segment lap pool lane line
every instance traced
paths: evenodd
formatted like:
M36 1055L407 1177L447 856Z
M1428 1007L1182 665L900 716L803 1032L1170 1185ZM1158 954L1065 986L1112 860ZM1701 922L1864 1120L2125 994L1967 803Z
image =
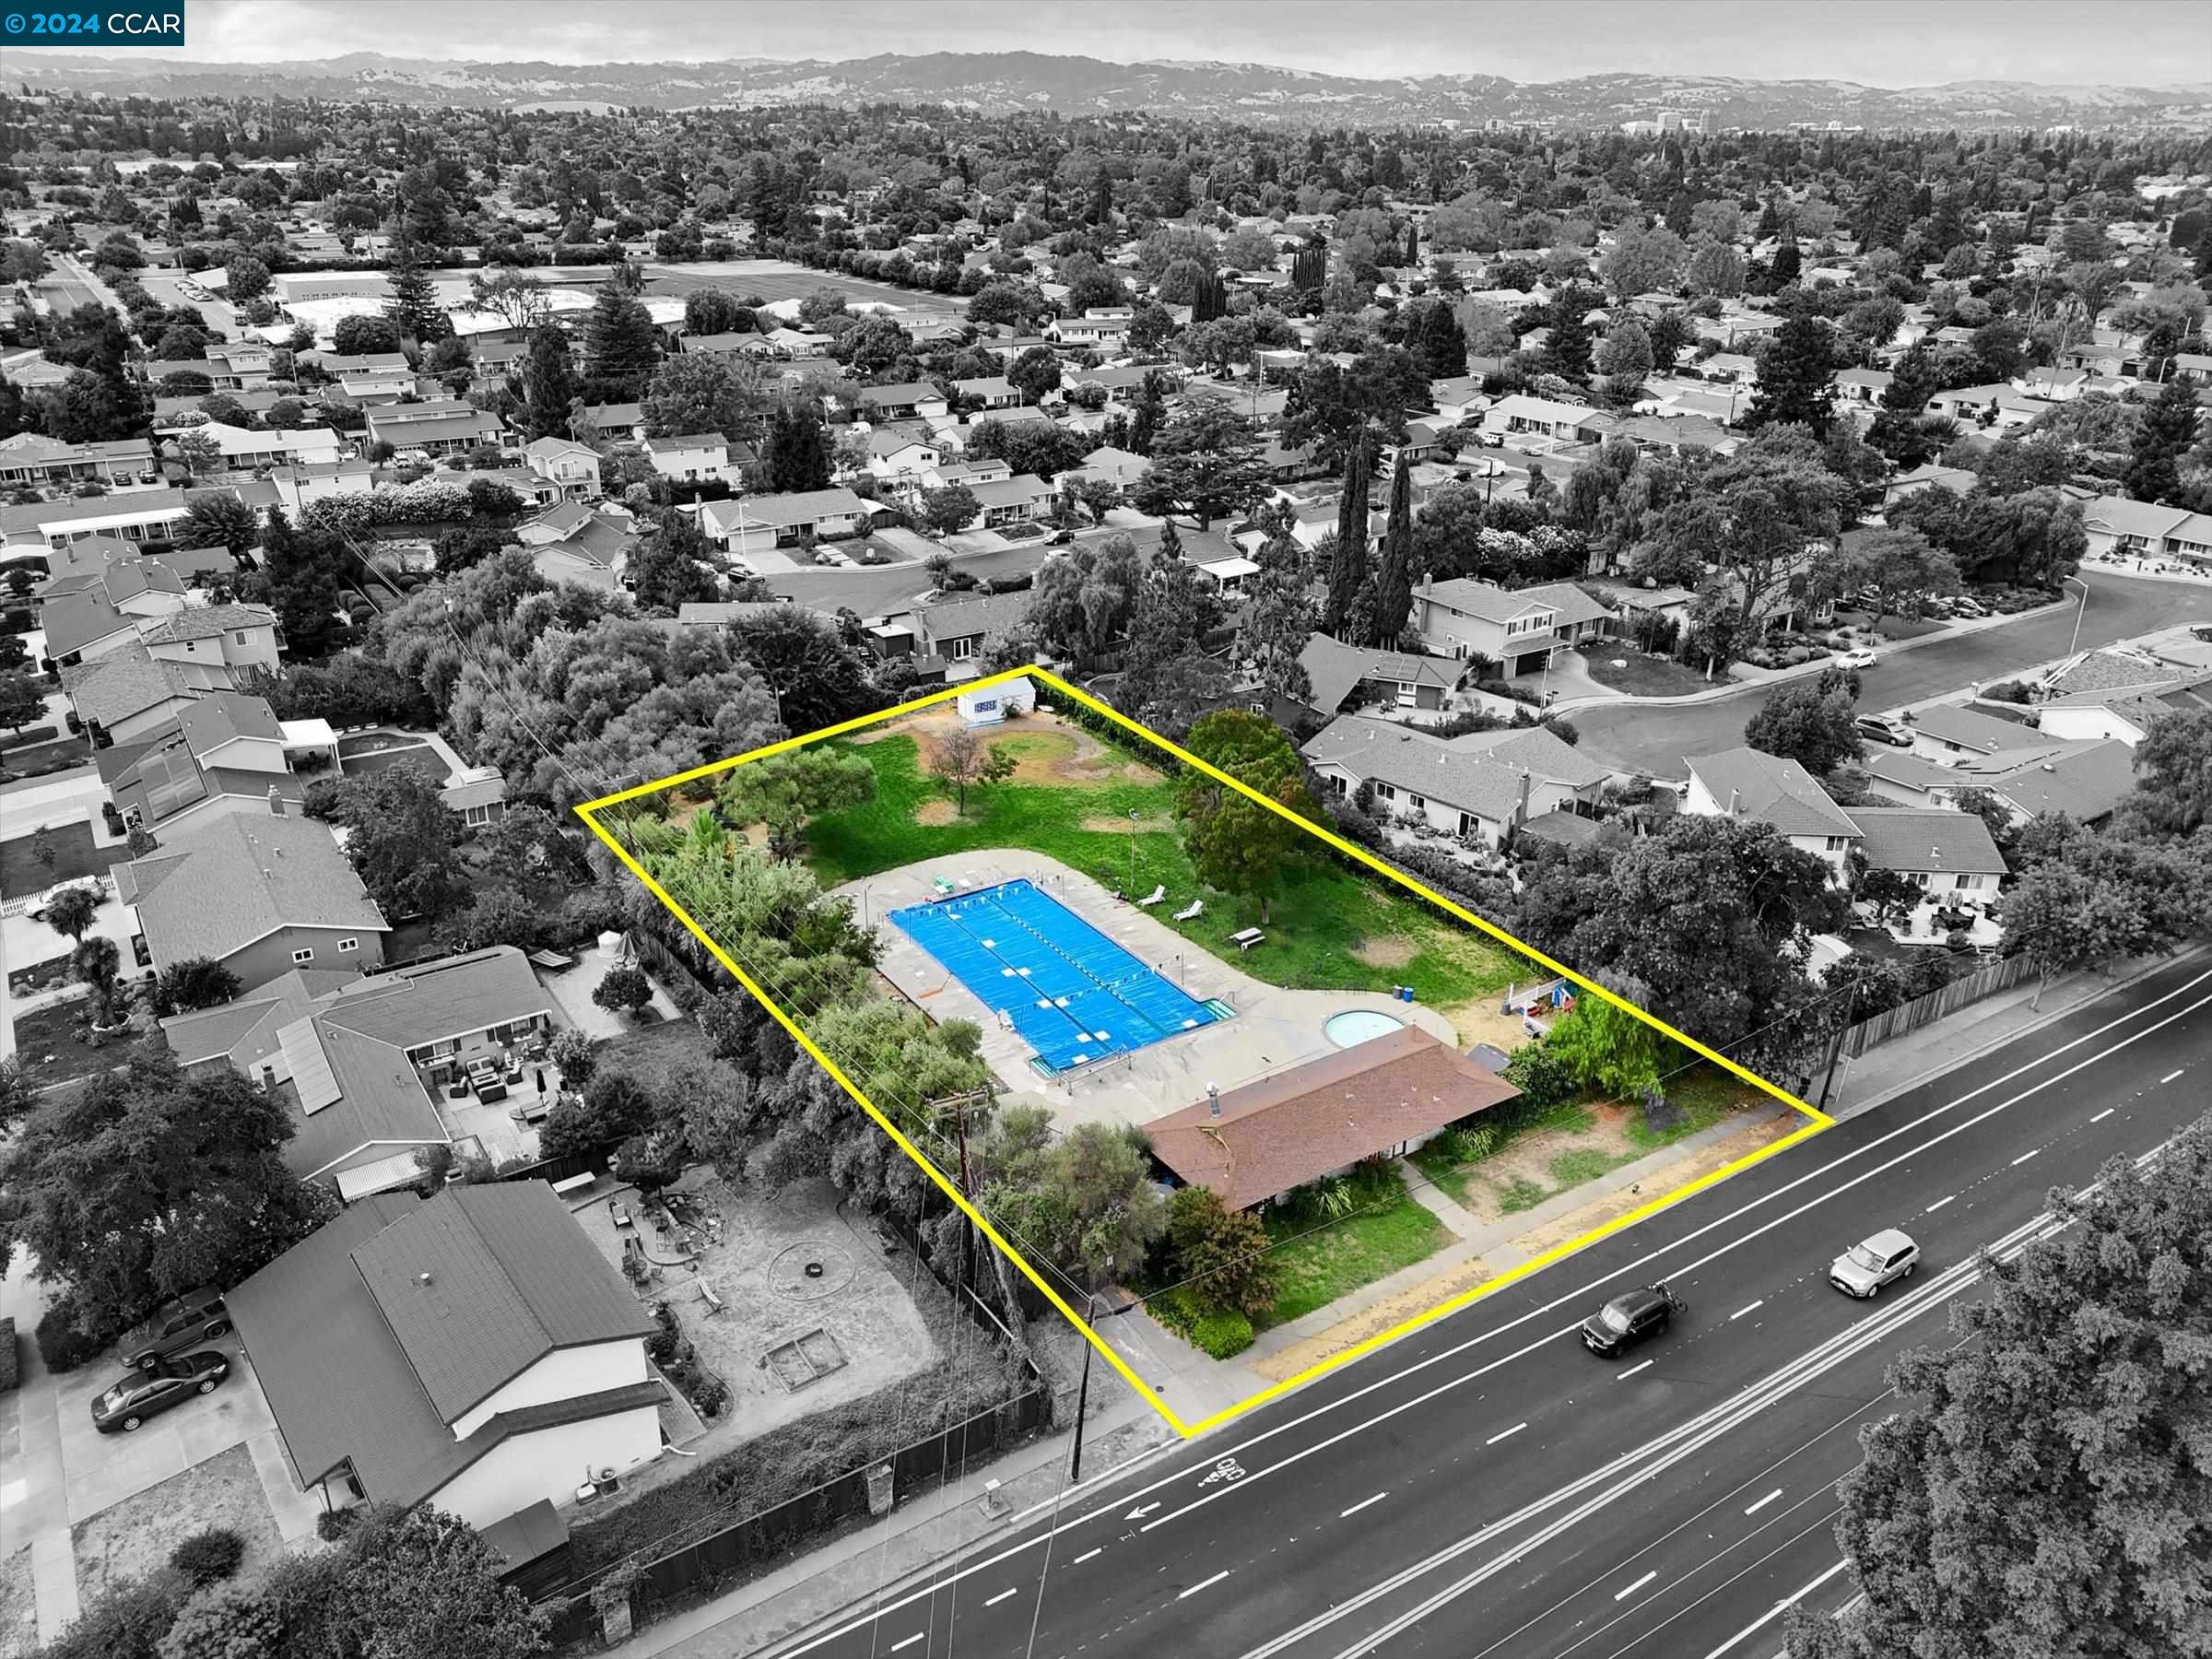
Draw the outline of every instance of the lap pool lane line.
M1946 1139L2041 1091L2053 1082L2079 1073L2096 1061L2170 1026L2209 997L2200 997L2192 1003L2185 994L2212 975L2207 973L2162 996L2139 1003L2118 1021L2100 1013L2085 1034L2051 1049L1924 1115L1872 1139L1840 1159L1785 1183L1720 1219L1701 1227L1676 1242L1685 1244L1786 1195L1875 1150L1881 1149L1931 1124L1940 1124L1947 1116L2023 1077L2063 1060L2070 1063L2064 1071L2051 1075L1960 1124L1938 1131L1933 1139L1866 1172L1835 1190L1839 1193L1906 1162L1937 1140ZM872 1644L867 1638L879 1624L888 1630L897 1623L901 1613L912 1607L915 1618L924 1603L959 1596L966 1601L971 1618L977 1606L1013 1603L1027 1606L1026 1598L1005 1594L1015 1576L1023 1571L1012 1559L1028 1552L1032 1558L1040 1538L1033 1536L982 1561L961 1568L954 1577L940 1580L930 1588L886 1603L878 1615L866 1617L782 1650L791 1654L821 1651L849 1636L861 1638L849 1651L861 1652ZM1337 1399L1269 1427L1242 1443L1239 1450L1262 1447L1350 1405L1406 1383L1413 1375L1565 1305L1581 1301L1593 1288L1586 1287L1480 1335L1420 1360L1397 1374L1370 1382ZM1529 1346L1401 1405L1392 1407L1328 1439L1291 1450L1288 1456L1253 1473L1276 1473L1361 1432L1374 1433L1409 1406L1422 1405L1451 1389L1471 1383L1485 1374L1552 1343L1563 1333L1555 1332L1539 1338ZM1136 1497L1182 1486L1195 1487L1210 1465L1204 1464L1141 1488ZM1101 1508L1060 1524L1061 1535L1109 1524L1119 1518ZM1184 1502L1171 1513L1152 1518L1155 1524L1163 1524L1212 1501L1198 1488L1195 1498L1184 1493ZM2079 1059L2079 1051L2095 1038L2110 1036L2125 1025L2129 1033L2091 1051L2088 1061ZM1716 1257L1748 1241L1769 1228L1761 1228L1714 1253ZM969 1593L969 1582L980 1577L992 1581ZM1649 1256L1626 1265L1630 1273L1653 1258ZM2154 1022L2145 1018L2154 1013L2161 1017ZM2172 1013L2178 999L2183 1014ZM1527 1282L1541 1288L1542 1279ZM1798 1211L1813 1208L1814 1205L1803 1205ZM1267 1454L1247 1452L1248 1456Z

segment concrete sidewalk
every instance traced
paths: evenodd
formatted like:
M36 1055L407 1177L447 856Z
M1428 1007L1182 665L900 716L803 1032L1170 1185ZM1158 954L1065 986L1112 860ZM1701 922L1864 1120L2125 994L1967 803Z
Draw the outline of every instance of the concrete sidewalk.
M1091 1375L1093 1409L1086 1428L1083 1485L1066 1486L1071 1438L1055 1432L971 1473L900 1502L888 1518L822 1544L755 1581L641 1630L607 1652L630 1659L738 1659L764 1652L879 1591L921 1583L953 1570L964 1555L1033 1517L1082 1500L1084 1493L1179 1442L1164 1420L1104 1366Z

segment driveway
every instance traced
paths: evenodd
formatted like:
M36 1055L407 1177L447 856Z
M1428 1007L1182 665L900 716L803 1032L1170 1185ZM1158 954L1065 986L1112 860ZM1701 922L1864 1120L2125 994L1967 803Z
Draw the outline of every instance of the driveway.
M1863 676L1862 706L1869 712L1907 708L2025 671L2065 656L2074 637L2077 606L2072 604L2008 623L1887 654ZM1761 686L1721 700L1681 706L1586 707L1571 712L1584 752L1607 765L1665 776L1682 776L1685 757L1710 753L1741 744L1743 727L1772 691ZM2191 622L2212 620L2212 589L2093 572L2086 613L2081 614L2078 646L2085 650Z

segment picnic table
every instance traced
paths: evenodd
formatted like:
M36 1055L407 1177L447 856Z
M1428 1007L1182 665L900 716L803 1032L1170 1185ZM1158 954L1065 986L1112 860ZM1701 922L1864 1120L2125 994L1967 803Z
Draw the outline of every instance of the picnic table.
M1254 927L1242 930L1230 935L1231 941L1239 946L1241 951L1247 952L1255 946L1264 942L1266 935L1261 928Z

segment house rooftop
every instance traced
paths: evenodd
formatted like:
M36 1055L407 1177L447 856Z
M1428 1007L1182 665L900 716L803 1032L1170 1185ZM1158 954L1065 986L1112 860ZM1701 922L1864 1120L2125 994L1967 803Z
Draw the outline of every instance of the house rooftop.
M1144 1125L1155 1155L1186 1183L1211 1187L1230 1209L1243 1209L1370 1156L1519 1096L1519 1090L1496 1074L1417 1027L1408 1027L1220 1094L1218 1114L1206 1100Z
M1723 813L1766 823L1784 836L1857 836L1856 825L1798 761L1742 747L1687 759L1688 768Z
M2007 868L1983 819L1979 815L1953 808L1902 806L1853 807L1848 813L1862 837L1858 850L1872 868L1907 873L1937 872L2004 876Z
M176 838L150 855L115 866L120 896L137 907L141 927L157 966L204 955L219 960L288 925L386 932L389 926L325 824L292 816L246 814L222 818Z

